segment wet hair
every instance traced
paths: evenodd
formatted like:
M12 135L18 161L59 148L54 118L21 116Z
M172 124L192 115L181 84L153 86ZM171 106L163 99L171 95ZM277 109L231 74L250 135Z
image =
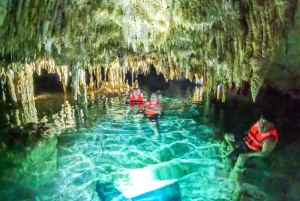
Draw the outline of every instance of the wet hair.
M265 119L269 122L275 123L275 115L272 113L267 111L263 111L261 114L261 118Z

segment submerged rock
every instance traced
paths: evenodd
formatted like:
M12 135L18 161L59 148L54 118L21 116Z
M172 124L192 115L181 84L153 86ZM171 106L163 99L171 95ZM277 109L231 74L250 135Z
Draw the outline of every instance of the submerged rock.
M2 134L1 139L2 145L2 149L5 148L13 148L11 147L18 148L22 148L29 147L35 144L43 135L47 130L48 128L45 123L32 123L32 122L22 126L18 126L9 128L7 131Z

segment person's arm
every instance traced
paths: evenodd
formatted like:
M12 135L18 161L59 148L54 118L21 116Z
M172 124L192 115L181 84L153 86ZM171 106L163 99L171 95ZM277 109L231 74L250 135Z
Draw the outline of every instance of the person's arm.
M152 109L148 107L145 107L144 110L150 111L153 112L157 112L155 113L160 114L162 110L162 109L161 105L156 105L158 106L154 106Z
M162 111L162 107L163 106L159 105L154 108L157 112L158 113L160 114Z
M276 143L273 137L270 137L268 138L263 141L263 145L262 150L261 152L254 152L242 154L240 154L240 157L239 157L242 163L245 163L247 159L249 159L251 157L255 156L262 157L266 156L270 153L272 152L275 147Z

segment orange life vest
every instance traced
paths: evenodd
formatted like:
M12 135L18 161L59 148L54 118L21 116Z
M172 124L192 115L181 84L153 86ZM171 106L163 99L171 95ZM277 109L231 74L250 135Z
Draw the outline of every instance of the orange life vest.
M147 104L146 102L144 106L148 107L148 108L153 110L154 108L155 107L160 105L160 103L152 104L149 102L147 102ZM152 115L159 114L155 111L151 111L145 110L144 114L148 115Z
M130 93L129 102L132 104L137 103L135 104L143 103L144 102L143 93L139 93L138 96L138 97L136 100L132 92Z
M273 137L276 143L278 140L278 134L276 129L275 128L265 133L260 133L258 130L258 122L251 127L251 128L248 134L244 139L247 146L251 149L255 151L262 151L263 141L268 138L271 137Z

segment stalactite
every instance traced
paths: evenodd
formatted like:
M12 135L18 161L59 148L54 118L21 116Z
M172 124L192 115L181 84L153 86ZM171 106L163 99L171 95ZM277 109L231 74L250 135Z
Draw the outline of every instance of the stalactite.
M18 22L22 13L22 8L24 0L20 0L19 2L18 0L17 10L17 14L16 19Z
M1 99L2 97L2 102L5 103L7 99L6 96L5 91L6 93L5 83L6 85L6 74L3 66L1 69L0 79L1 89L2 95Z
M207 69L205 77L207 78L205 83L207 96L209 100L214 99L214 97L213 97L216 93L214 92L216 92L215 88L216 88L214 81L214 73L212 68L211 67L207 67Z
M27 84L26 89L27 92L26 93L28 98L26 98L28 103L29 102L30 102L34 100L34 88L33 79L34 67L34 63L29 63L31 64L25 64L24 69L23 67L25 82L23 82Z
M83 103L87 103L87 92L86 88L84 84L82 84L79 86L80 98L80 102Z
M96 76L97 88L98 90L101 86L101 84L103 80L102 79L101 67L102 66L98 65L96 67Z
M71 83L74 85L76 85L76 87L73 86L74 92L73 90L74 98L74 99L80 102L81 103L86 103L87 101L86 83L85 76L85 70L83 69L75 69L73 72L75 73L73 74L72 72L72 77L74 78L74 74L76 77L77 75L77 80L75 77L75 81ZM77 67L80 65L78 64L75 66Z
M170 74L169 79L172 80L174 79L175 74L174 70L175 72L175 68L174 64L171 64L170 67Z
M79 84L79 74L78 70L79 72L78 65L80 64L76 64L71 67L72 78L72 82L71 87L75 102L76 101L78 100Z
M16 72L14 76L15 77L14 82L14 83L16 94L16 95L18 102L22 102L20 103L26 102L26 101L22 99L23 95L22 93L26 91L25 90L23 87L24 87L22 82L24 79L24 72L23 70L19 72Z
M250 64L252 68L252 72L253 72L251 79L251 93L253 102L257 101L256 100L256 98L265 77L268 71L269 66L266 61L268 60L263 60L251 59ZM262 67L263 66L265 67Z
M196 86L194 92L193 97L193 101L194 103L201 102L202 102L203 98L203 87L200 87Z
M268 41L266 41L270 47L271 52L274 52L276 50L275 47L274 43L272 41L272 36L273 34L271 30L273 30L274 22L273 25L270 25L266 27L264 34L266 35L266 40ZM274 6L270 6L270 8L269 9L265 9L265 11L264 15L268 17L269 22L272 22L274 17L272 16L276 16L274 8Z
M283 1L278 1L276 2L277 12L276 12L279 17L281 23L284 27L285 22L285 19L284 14L287 2Z
M64 93L67 93L68 76L69 72L68 70L68 66L59 66L57 70L58 75L59 73L60 80L62 84Z
M94 69L92 65L90 64L89 63L87 67L90 77L89 84L89 88L92 89L96 88L95 87L95 83L93 75L94 73Z
M223 82L222 85L222 102L225 102L226 100L228 88L228 84L225 82Z
M216 92L216 98L217 100L221 100L222 98L223 90L223 86L224 85L220 84L218 85L217 86L217 91L216 89L217 94Z
M240 29L243 31L239 31L237 39L238 41L238 51L237 49L238 59L240 64L243 64L245 59L245 46L244 44L246 43L245 34L243 30L244 29Z
M6 79L7 87L10 98L11 103L15 106L19 105L18 104L17 96L16 96L14 84L13 82L13 78L10 72L8 70L6 73Z
M261 29L262 27L262 37L261 52L261 56L264 57L270 56L269 55L269 48L267 36L267 30L270 25L269 24L266 18L264 10L267 10L268 8L269 7L263 8L265 7L259 7L258 9L260 14L262 26Z

